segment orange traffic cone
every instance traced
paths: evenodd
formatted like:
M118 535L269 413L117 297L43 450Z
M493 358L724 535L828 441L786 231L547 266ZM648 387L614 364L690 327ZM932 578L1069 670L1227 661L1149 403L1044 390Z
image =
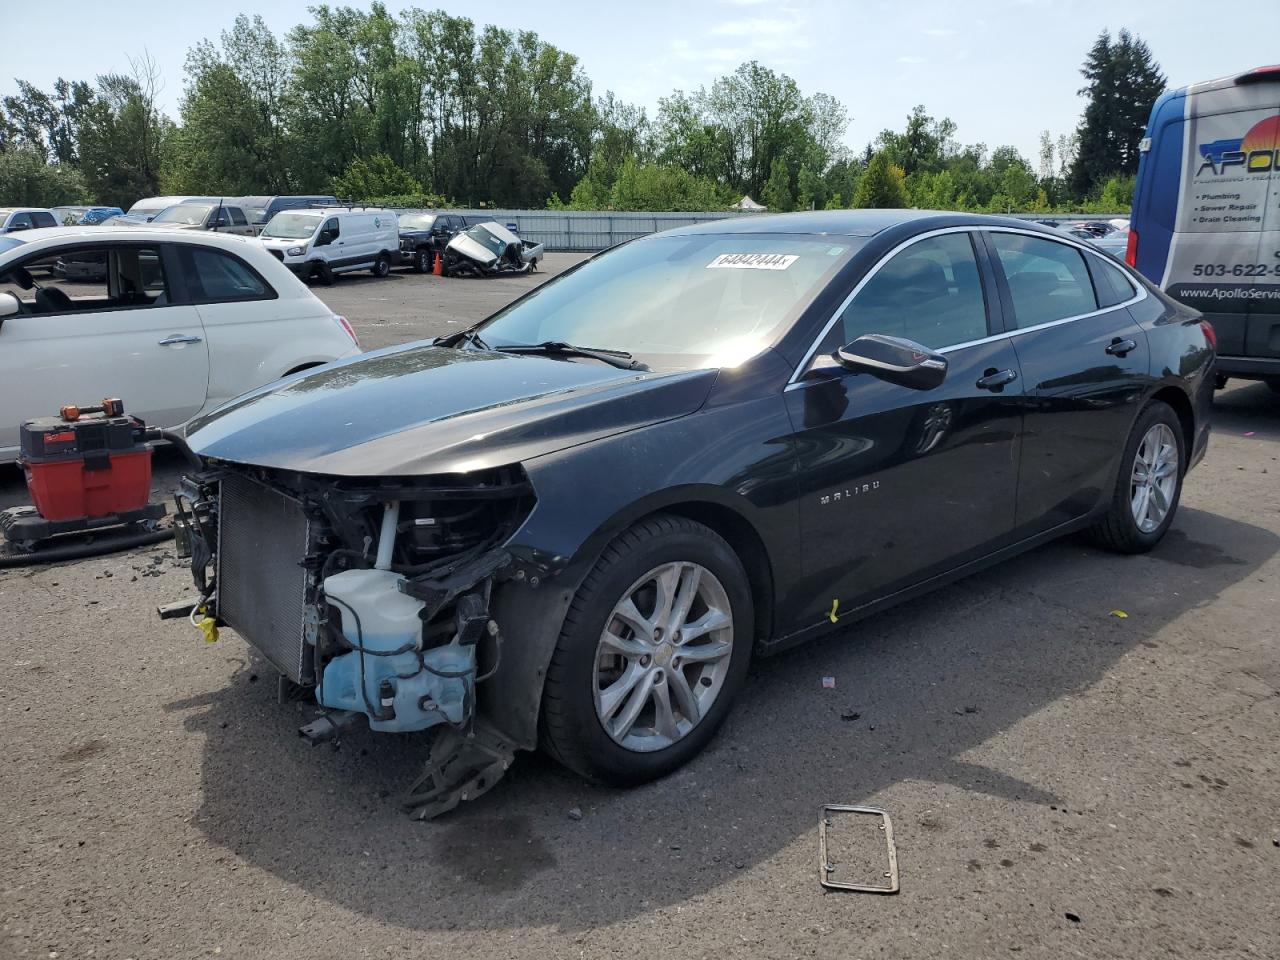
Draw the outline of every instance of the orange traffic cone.
M432 273L433 276L442 276L442 258L441 254L437 252L434 259Z

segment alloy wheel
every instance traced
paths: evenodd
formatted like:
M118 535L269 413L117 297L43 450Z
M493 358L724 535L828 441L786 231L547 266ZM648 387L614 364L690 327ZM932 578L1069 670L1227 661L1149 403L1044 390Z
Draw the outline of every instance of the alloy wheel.
M1140 532L1150 533L1160 527L1171 509L1178 479L1179 459L1177 440L1169 425L1157 422L1146 431L1136 452L1131 475L1131 509L1133 518Z
M631 585L609 614L598 642L593 674L596 714L603 728L616 743L630 751L647 752L663 749L686 737L711 709L721 691L729 671L734 638L732 613L726 589L709 569L691 562L670 562L654 568Z

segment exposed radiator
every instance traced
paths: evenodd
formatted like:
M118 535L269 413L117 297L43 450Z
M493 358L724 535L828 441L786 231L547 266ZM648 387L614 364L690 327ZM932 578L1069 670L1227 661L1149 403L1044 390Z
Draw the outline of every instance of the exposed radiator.
M220 618L254 646L285 675L295 682L311 682L311 663L304 637L304 613L308 575L300 564L308 552L309 538L308 522L298 502L254 481L232 475L221 482L217 560L218 611Z

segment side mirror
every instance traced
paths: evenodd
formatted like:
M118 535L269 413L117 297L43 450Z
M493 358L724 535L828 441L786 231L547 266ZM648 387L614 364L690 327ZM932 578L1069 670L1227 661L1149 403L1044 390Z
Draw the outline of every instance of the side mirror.
M10 227L8 232L18 232L30 229L30 224L22 223L20 224L15 224Z
M21 310L21 303L16 296L10 293L4 292L0 294L0 325L2 325L5 319L11 316L18 314Z
M945 380L948 367L947 359L942 355L908 339L876 334L868 334L837 350L834 358L843 368L869 374L885 381L916 390L929 390L940 386Z

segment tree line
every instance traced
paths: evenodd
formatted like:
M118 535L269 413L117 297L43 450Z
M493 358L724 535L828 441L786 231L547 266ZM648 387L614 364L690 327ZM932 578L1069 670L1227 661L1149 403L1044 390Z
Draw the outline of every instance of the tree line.
M1145 44L1125 31L1100 36L1085 60L1085 111L1077 131L1054 138L1044 132L1035 164L1010 146L961 145L955 123L916 106L898 130L884 130L860 152L845 145L850 117L844 103L822 92L805 94L791 77L753 61L695 91L672 91L652 114L607 92L597 95L576 57L525 31L504 30L438 11L410 9L396 16L377 2L367 11L323 5L311 8L310 20L277 37L259 17L240 16L217 40L202 40L187 55L177 121L158 108L164 82L149 56L132 61L130 74L57 82L46 92L22 80L0 105L0 202L47 205L87 201L126 206L141 196L161 194L226 195L328 193L355 200L396 200L407 204L633 210L715 210L749 196L775 210L889 205L988 211L1122 210L1128 207L1143 124L1165 81Z

